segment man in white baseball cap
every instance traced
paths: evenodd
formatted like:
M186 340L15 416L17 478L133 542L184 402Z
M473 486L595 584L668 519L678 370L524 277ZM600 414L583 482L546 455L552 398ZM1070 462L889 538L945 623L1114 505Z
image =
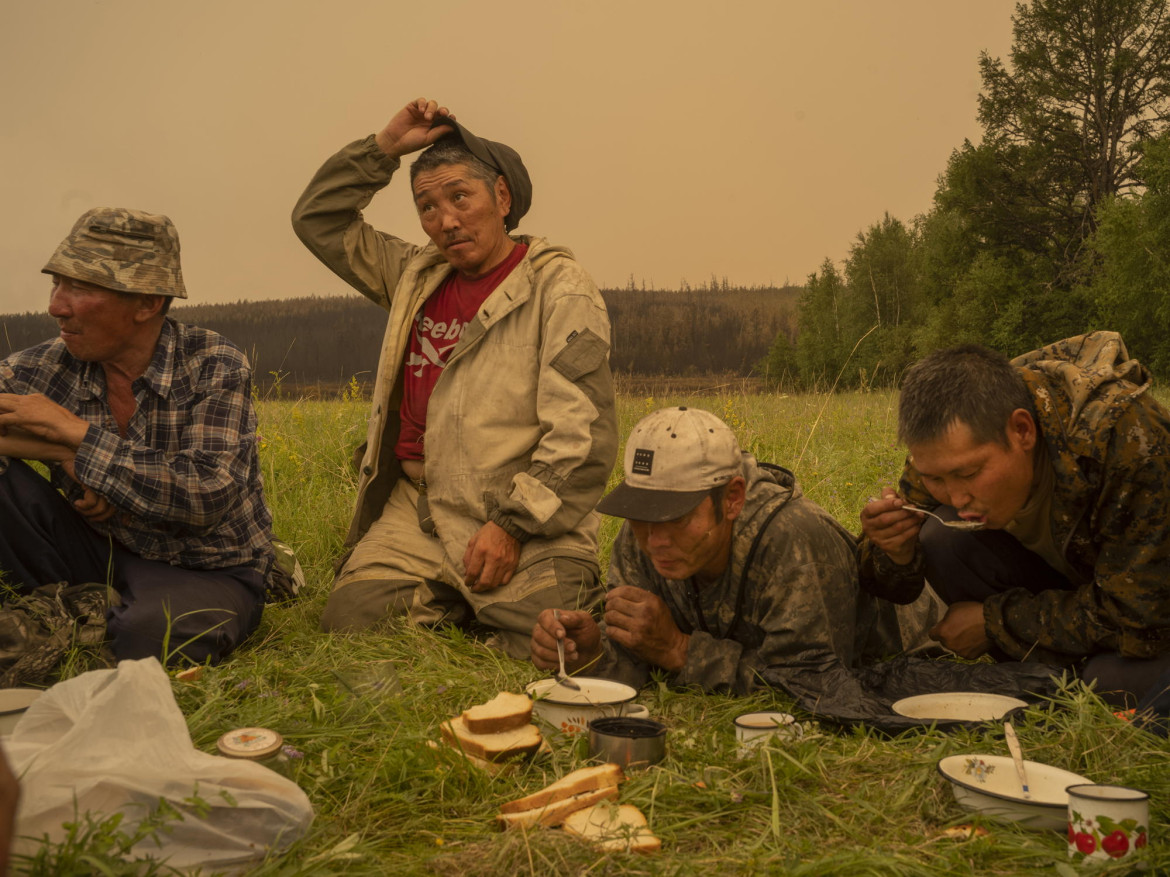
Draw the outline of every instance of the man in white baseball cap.
M542 612L534 629L530 649L536 667L557 667L556 641L563 639L568 669L642 685L655 667L669 672L674 683L739 694L770 685L815 699L863 661L902 650L895 613L859 591L854 538L821 508L803 496L791 471L760 462L741 450L732 430L714 414L696 408L678 407L654 411L635 426L625 447L625 480L599 503L598 511L626 519L612 549L603 626L586 611Z

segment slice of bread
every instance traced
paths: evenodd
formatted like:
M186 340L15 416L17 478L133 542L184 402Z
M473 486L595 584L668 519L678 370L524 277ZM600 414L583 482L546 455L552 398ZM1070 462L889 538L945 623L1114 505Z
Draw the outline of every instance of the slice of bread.
M502 830L518 828L533 828L539 826L556 826L561 824L575 812L605 800L617 800L619 789L614 785L582 792L547 803L537 807L514 812L502 812L496 815L497 826Z
M603 802L570 814L565 820L563 826L565 831L581 837L602 850L612 851L654 852L661 848L661 840L650 831L645 816L634 805Z
M494 776L506 776L515 773L517 761L502 761L498 763L490 762L467 753L454 749L446 743L440 743L429 739L425 744L432 749L441 749L454 752L468 763Z
M521 798L504 803L500 808L501 814L512 814L544 808L551 804L591 791L611 787L616 789L617 785L625 779L622 769L615 763L606 763L579 769L568 774L537 792Z
M531 698L524 694L502 692L486 703L471 707L461 715L467 729L472 733L481 734L498 733L530 724L533 706Z
M534 725L530 724L497 733L477 734L467 728L461 715L440 724L440 731L444 742L466 754L492 762L500 761L530 755L540 748L543 739L538 728Z

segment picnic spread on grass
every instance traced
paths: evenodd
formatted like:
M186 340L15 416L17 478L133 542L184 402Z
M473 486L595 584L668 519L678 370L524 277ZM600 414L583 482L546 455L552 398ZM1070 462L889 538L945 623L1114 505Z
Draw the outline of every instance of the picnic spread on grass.
M696 730L667 715L650 715L646 706L629 699L625 690L591 689L592 680L579 676L576 690L538 680L525 687L541 692L533 699L528 692L503 690L439 722L425 746L444 760L453 756L487 777L496 812L483 820L484 829L530 832L550 830L580 839L600 852L661 854L671 841L662 837L656 808L641 793L622 793L630 778L653 770L658 759L618 765L599 757L594 728L608 722L642 723L663 728L661 757L669 767L672 741ZM1065 831L1069 819L1067 787L1110 779L1073 772L1011 751L1003 731L1014 732L1013 719L1026 729L1023 746L1031 745L1030 729L1061 706L1040 696L1025 700L980 692L954 691L894 702L892 712L912 718L922 730L978 731L983 736L980 747L936 758L933 771L952 791L957 816L934 837L964 842L998 834L995 826L1010 823L1039 832ZM24 709L6 743L18 764L32 765L34 783L38 752L55 746L54 770L70 775L75 791L79 766L70 764L60 731L63 697L83 688L96 690L94 675L135 673L139 690L148 683L161 699L170 684L155 661L127 662L117 670L92 671L52 687ZM285 846L306 829L313 817L308 797L287 779L293 777L280 728L244 727L226 729L215 743L223 758L200 753L188 740L169 744L176 757L253 763L248 769L271 775L284 804L268 801L255 804L287 819L293 805L301 828L289 832L290 822L268 842ZM735 747L735 758L746 764L755 759L787 758L828 735L854 732L857 726L816 717L793 707L797 714L759 711L748 716L771 717L771 726L748 722L754 733L750 746ZM251 852L206 844L179 832L170 851L174 861L208 865L245 861L268 848L264 842ZM1147 846L1150 828L1145 823L1131 827L1124 851L1129 855ZM339 688L360 701L375 696L402 697L401 686L383 694L351 682ZM577 725L559 722L558 698L586 711ZM1121 849L1117 827L1094 843L1097 850L1107 838L1115 851ZM206 674L185 674L181 684L199 686L209 681ZM121 768L128 784L141 765L131 758ZM131 714L140 697L130 699L129 706L107 703L103 708ZM738 740L734 721L721 731L730 741ZM363 672L385 679L387 670L381 665ZM171 791L172 805L183 808L183 796ZM589 691L600 691L602 703L589 703ZM132 665L154 663L153 674ZM102 806L114 808L118 802L106 799Z

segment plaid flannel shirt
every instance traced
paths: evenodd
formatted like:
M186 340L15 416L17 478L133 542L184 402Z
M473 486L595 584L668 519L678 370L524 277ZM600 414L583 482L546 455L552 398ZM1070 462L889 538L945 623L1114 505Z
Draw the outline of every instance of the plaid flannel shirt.
M59 338L13 354L0 363L0 392L26 394L41 393L91 424L74 460L77 479L113 504L119 511L105 522L87 522L144 558L193 569L218 569L246 564L266 574L271 562L271 515L264 501L257 449L256 417L251 399L251 371L245 355L219 334L166 319L150 366L132 385L137 407L122 438L106 399L104 372L99 364L75 360ZM83 496L82 488L53 463L50 468L52 482L71 501ZM7 468L7 458L0 457L0 473Z

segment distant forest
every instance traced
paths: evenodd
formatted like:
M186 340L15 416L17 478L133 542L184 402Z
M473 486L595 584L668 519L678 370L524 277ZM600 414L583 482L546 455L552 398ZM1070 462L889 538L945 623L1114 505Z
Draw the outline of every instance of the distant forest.
M713 278L709 284L675 291L629 288L603 290L612 325L612 366L616 374L630 376L700 377L714 375L752 377L781 332L794 343L796 309L802 287L736 288ZM170 312L177 320L218 331L243 348L253 363L258 388L332 394L355 379L364 385L372 382L387 315L360 295L217 304L176 306ZM45 313L0 316L0 358L57 335L55 321Z

